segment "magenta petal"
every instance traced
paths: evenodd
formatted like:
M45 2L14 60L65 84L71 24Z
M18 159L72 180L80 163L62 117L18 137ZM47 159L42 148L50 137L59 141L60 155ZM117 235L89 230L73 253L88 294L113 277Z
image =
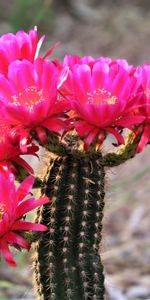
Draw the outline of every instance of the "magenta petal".
M110 133L110 134L114 135L117 140L119 143L120 144L125 144L125 142L123 136L116 130L113 128L109 127L104 129Z
M17 221L16 221L12 228L12 230L21 230L26 231L30 230L35 231L47 231L47 227L45 225L41 224L34 223L23 221L25 220L19 220Z
M49 202L50 201L48 197L43 197L41 198L40 198L36 200L33 198L31 198L25 201L20 203L17 208L16 211L16 219L20 218L21 217L28 212L40 206Z
M16 199L16 195L15 193L16 191L14 183L14 177L12 173L10 172L6 172L5 174L0 172L0 191L1 199L0 203L3 208L3 204L4 206L4 210L5 218L7 213L9 217L10 215L12 219L14 218L14 214ZM13 198L13 203L12 201Z
M26 153L27 151L27 144L29 133L28 131L24 130L22 130L20 138L20 148L22 152L22 153Z
M37 157L38 158L39 158L38 154L34 152L37 152L39 149L39 147L33 144L31 144L33 145L27 148L27 152L26 155L30 155L31 154Z
M34 174L34 170L32 168L25 160L20 157L14 157L13 160L14 161L21 166L26 170L28 170L26 171L30 173L28 174Z
M90 131L94 129L94 126L89 124L84 121L78 121L74 123L74 127L75 127L77 132L78 132L81 137L84 137L88 135Z
M40 126L35 129L40 141L41 141L42 144L45 144L47 142L48 138L46 133L44 129Z
M9 216L7 212L5 214L4 212L3 218L4 219L0 220L0 237L3 236L4 233L7 232L8 228L9 230Z
M50 112L51 116L54 115L62 113L62 114L64 118L64 112L69 110L70 108L70 104L68 99L64 97L60 95L61 99L61 100L56 101L54 106L52 107Z
M85 148L84 146L85 150L87 150L95 138L99 131L100 130L96 128L90 132L88 136L85 140Z
M17 193L18 203L24 199L24 198L30 191L31 190L34 183L34 177L32 176L28 176L20 185L17 191Z
M142 135L141 139L137 148L137 153L138 153L142 152L145 147L149 141L150 139L150 126L145 126L144 131Z
M18 234L13 232L9 232L4 239L4 241L5 241L11 244L16 244L27 250L31 249L30 248L30 244L22 237Z
M126 127L127 128L132 125L136 125L142 123L144 121L145 117L143 116L126 116L121 119L115 122L115 125L118 126Z
M64 129L65 125L65 121L64 123L63 121L58 119L54 117L52 117L48 119L41 124L49 130L54 132L58 132L63 129Z
M58 42L54 44L46 53L43 57L43 59L45 59L53 53L56 48L60 45L60 42Z
M95 63L92 70L92 74L94 86L95 89L100 88L106 88L106 84L108 80L109 68L108 64L104 63L96 62L98 63Z
M40 39L37 44L36 52L34 58L35 60L37 58L40 50L43 42L45 38L45 35L43 35Z
M30 121L30 116L29 111L25 105L22 105L18 106L10 104L10 102L9 101L6 107L6 112L7 120L10 121L11 124L15 125L22 124L20 125L24 124L24 125L29 123Z
M69 67L66 66L62 71L59 77L59 81L57 85L57 89L59 89L63 84L66 80L68 76L69 71Z
M3 243L1 244L0 242L0 250L7 263L12 267L16 267L17 266L14 260L7 244L8 243Z

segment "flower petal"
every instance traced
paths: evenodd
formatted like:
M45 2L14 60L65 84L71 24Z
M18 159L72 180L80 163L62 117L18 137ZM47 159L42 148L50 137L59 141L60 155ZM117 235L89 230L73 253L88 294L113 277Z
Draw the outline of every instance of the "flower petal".
M47 231L47 227L45 225L36 223L28 222L27 222L23 220L19 220L17 221L16 221L12 227L12 230L21 230L26 231L30 230L35 231Z
M84 141L85 141L85 145L84 146L85 150L87 150L95 138L99 131L100 130L96 128L94 129L90 132L88 136Z
M32 176L28 176L20 185L17 191L17 195L18 203L22 201L24 198L30 191L31 190L34 183L34 177Z
M40 127L36 127L36 129L35 129L41 143L44 144L47 142L48 138L46 133L44 129L42 128L44 127L38 126Z
M107 131L113 135L114 135L117 140L119 144L125 144L124 138L123 137L118 131L113 128L109 127L105 128L106 130Z
M22 237L18 234L13 232L10 232L2 239L8 243L12 244L16 244L27 250L30 250L30 244Z
M123 118L119 120L114 122L115 125L118 126L126 127L127 128L132 125L137 125L143 122L145 118L144 116L127 116L123 117Z
M14 260L7 244L8 243L0 243L0 250L3 256L8 264L9 265L12 267L16 267L17 266Z
M150 126L145 126L144 131L143 133L140 141L137 148L137 153L138 153L142 152L145 147L150 140Z
M43 59L45 59L52 54L55 49L60 45L60 42L55 43L48 51L47 51L43 57Z
M51 117L49 118L42 123L42 125L48 129L49 130L54 132L58 132L63 129L65 128L65 122L62 122L64 121L58 119L54 117Z
M26 170L28 170L26 171L30 174L34 174L34 170L33 169L25 160L20 157L13 157L13 161L14 161L21 166Z
M36 200L33 198L31 198L25 201L20 203L17 208L16 211L16 219L20 218L21 217L28 212L40 206L49 202L50 201L48 197L42 197Z

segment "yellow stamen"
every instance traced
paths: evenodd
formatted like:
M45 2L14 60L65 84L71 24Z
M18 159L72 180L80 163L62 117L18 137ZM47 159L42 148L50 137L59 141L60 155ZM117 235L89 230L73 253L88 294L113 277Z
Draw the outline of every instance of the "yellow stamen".
M117 99L117 97L111 94L112 93L104 89L99 89L98 87L98 89L93 91L93 93L87 93L89 103L90 103L94 104L98 106L102 104L115 104Z
M25 107L26 105L30 112L31 111L32 111L35 105L43 101L43 89L39 90L35 86L31 86L24 89L23 92L19 92L18 95L13 95L11 96L12 100L12 104L18 106L24 105Z
M144 92L147 97L150 97L150 89L146 88Z
M0 221L2 219L5 212L5 209L3 204L0 204Z

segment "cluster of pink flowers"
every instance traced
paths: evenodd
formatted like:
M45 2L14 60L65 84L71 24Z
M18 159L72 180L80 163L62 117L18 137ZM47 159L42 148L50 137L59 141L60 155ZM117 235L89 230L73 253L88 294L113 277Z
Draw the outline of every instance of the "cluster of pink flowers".
M44 37L39 40L36 28L27 33L20 31L15 34L7 34L0 37L0 103L1 107L0 114L0 198L0 251L10 266L16 266L8 245L18 248L29 249L30 245L21 235L22 230L33 230L46 231L46 226L27 222L23 218L27 212L50 201L46 196L38 200L33 198L23 201L24 197L28 194L33 184L33 176L28 176L16 191L15 187L15 175L23 167L29 174L33 174L32 167L20 156L24 154L37 155L38 148L36 141L43 145L47 143L49 132L56 132L61 140L65 134L74 130L81 138L84 143L85 152L94 143L97 147L101 146L108 134L114 135L119 145L124 143L123 129L127 128L141 137L136 151L140 153L150 141L150 65L138 66L137 68L128 64L126 60L100 57L95 59L90 56L81 57L67 55L63 62L47 59L57 45L53 46L44 56L38 56Z

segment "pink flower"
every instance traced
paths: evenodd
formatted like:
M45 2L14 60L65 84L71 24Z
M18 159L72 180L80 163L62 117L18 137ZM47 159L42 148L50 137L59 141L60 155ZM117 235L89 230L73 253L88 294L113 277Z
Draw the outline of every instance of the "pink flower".
M71 70L73 68L75 64L85 64L93 68L94 64L98 62L103 63L105 63L109 65L109 66L112 65L117 64L121 66L124 69L129 72L131 72L135 69L134 68L133 66L128 64L127 60L123 59L112 59L108 57L99 57L94 59L92 56L88 56L80 57L76 55L77 56L66 55L64 59L64 61L63 65L65 66L69 66Z
M27 59L32 62L37 56L40 48L44 38L43 36L39 41L36 26L35 28L31 30L27 33L23 31L18 31L15 35L11 33L6 34L1 36L0 39L0 73L1 73L7 76L8 68L10 63L18 59L19 60Z
M60 61L54 60L56 61L54 61L57 66L58 69L61 70L65 67L69 67L70 70L73 70L75 67L75 65L88 65L91 69L92 70L94 66L97 62L108 65L110 67L114 66L112 65L120 66L126 71L130 74L134 73L135 68L131 65L129 65L127 61L124 59L112 59L108 57L103 57L93 58L92 56L88 56L80 57L76 55L75 56L67 55L66 55L64 59L63 65ZM61 86L61 93L65 96L69 95L71 92L70 87L71 89L71 72L70 72L67 77L64 85Z
M24 197L27 196L31 189L35 179L31 176L27 177L20 185L18 189L16 190L14 182L14 176L10 173L4 174L0 172L0 251L3 256L9 265L16 268L16 264L9 249L9 245L15 247L24 248L28 250L30 249L30 245L21 235L21 231L26 231L30 230L37 231L46 231L47 227L41 224L36 224L26 221L22 218L25 214L34 209L50 201L47 197L43 197L37 200L33 198L28 199L24 201Z
M7 124L7 126L1 119L0 122L0 172L6 172L10 171L16 174L18 170L17 170L19 166L23 167L25 169L30 173L33 174L33 170L29 164L22 158L19 156L23 154L22 153L19 146L18 140L18 136L17 132L13 129ZM37 156L36 152L37 152L39 148L33 144L27 146L27 152L26 154L30 155L32 154Z
M145 117L144 121L138 130L138 132L140 132L142 134L141 139L137 148L137 152L140 153L150 141L150 65L144 65L143 67L139 66L139 68L138 66L134 75L138 80L140 85L144 92L144 95L141 102L141 106L136 110L136 114L139 115L139 114L144 116Z
M16 61L10 64L8 74L8 79L1 75L0 78L0 100L3 108L2 115L3 119L18 129L20 133L20 147L23 153L27 151L26 146L27 140L31 131L36 133L43 144L47 141L47 136L44 129L52 131L58 132L64 128L65 124L62 120L62 118L67 107L68 103L65 99L58 98L57 91L57 85L61 86L61 81L62 83L66 74L63 69L61 74L59 74L55 65L42 59L39 58L32 63L26 60L20 61Z
M76 55L75 56L67 55L66 55L64 59L64 64L65 66L69 66L72 69L73 68L75 64L79 64L80 65L84 64L88 65L92 68L93 66L97 61L110 64L112 61L112 59L107 57L105 57L93 58L92 56L88 56L80 57Z
M138 94L138 87L137 80L127 71L118 64L110 64L103 62L97 62L91 67L87 64L75 65L70 72L70 95L69 97L72 109L75 112L76 116L75 120L72 120L72 127L75 127L80 136L85 139L85 148L88 148L95 138L98 137L98 142L100 145L108 132L115 136L119 143L124 143L124 139L117 129L118 128L132 128L132 126L138 124L143 121L144 117L140 116L134 116L134 108L139 104L140 98ZM65 83L63 88L65 91Z

